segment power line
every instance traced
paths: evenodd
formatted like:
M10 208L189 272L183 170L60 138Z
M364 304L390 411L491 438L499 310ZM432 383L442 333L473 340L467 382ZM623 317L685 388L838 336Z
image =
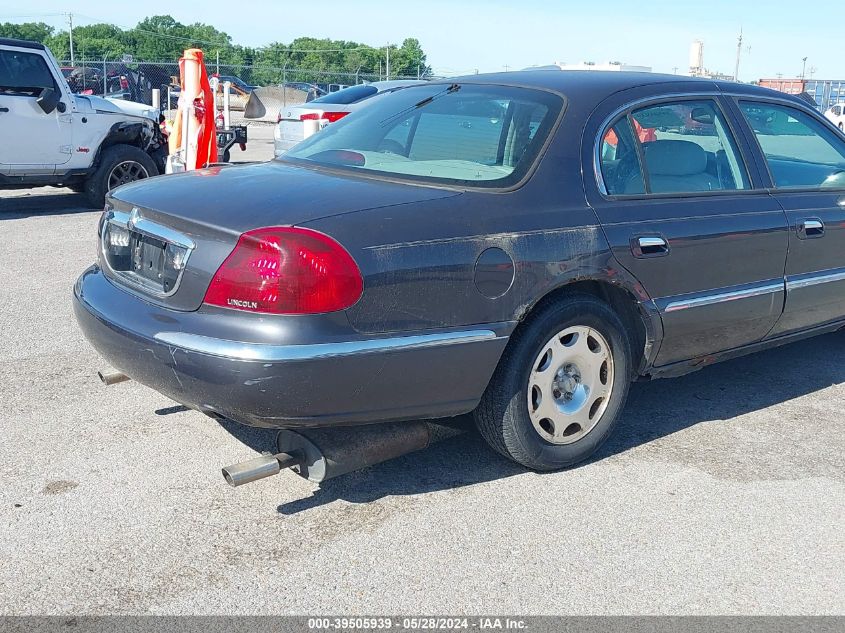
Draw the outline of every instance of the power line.
M64 16L64 13L42 13L38 14L18 15L14 15L6 14L0 15L0 18L5 19L28 19L32 18L55 17Z

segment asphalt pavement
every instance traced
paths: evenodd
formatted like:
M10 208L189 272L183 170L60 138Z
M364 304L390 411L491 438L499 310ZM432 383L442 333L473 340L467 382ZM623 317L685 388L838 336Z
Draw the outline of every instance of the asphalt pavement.
M132 382L105 388L95 375L104 365L79 332L71 311L72 283L94 259L97 211L64 189L0 191L0 588L0 614L323 614L327 613L710 614L845 614L845 332L829 335L715 366L682 378L636 384L615 435L593 461L572 470L542 475L528 472L491 452L474 432L448 440L429 449L317 486L288 473L234 490L224 483L219 467L272 448L272 434L219 423ZM266 138L252 150L259 159L269 146Z

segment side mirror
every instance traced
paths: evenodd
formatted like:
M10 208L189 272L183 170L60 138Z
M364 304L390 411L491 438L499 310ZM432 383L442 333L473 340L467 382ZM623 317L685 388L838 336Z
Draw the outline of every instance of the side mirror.
M49 114L55 110L60 105L61 94L52 88L44 88L37 99L36 102L45 114Z

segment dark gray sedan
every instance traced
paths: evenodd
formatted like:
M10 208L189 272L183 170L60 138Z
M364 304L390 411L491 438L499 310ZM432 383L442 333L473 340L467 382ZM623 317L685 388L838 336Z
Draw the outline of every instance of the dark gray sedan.
M618 419L632 379L682 374L716 361L842 327L845 312L845 137L800 100L754 86L647 74L536 71L485 76L421 85L376 97L370 107L327 127L278 160L253 166L215 168L131 184L113 191L99 225L99 261L83 273L75 287L75 314L87 338L108 361L130 377L200 412L250 425L277 428L337 426L441 417L473 412L481 433L497 451L533 469L557 469L583 460L603 442Z

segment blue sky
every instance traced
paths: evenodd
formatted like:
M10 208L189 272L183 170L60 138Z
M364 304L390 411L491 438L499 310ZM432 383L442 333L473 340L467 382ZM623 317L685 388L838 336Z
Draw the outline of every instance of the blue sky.
M720 0L690 3L662 0L637 3L614 0L573 2L420 0L414 2L362 0L295 2L276 0L250 0L246 2L180 0L172 3L124 2L117 0L62 1L58 0L35 0L26 8L0 8L0 21L42 20L59 27L62 23L60 12L73 11L82 25L96 20L130 27L151 13L169 13L181 22L205 21L228 32L237 43L258 46L274 41L288 42L299 35L325 36L377 45L388 41L399 42L405 37L418 37L436 72L445 74L498 71L554 62L615 61L652 66L655 71L671 72L677 66L682 72L688 65L690 43L694 38L703 40L706 67L732 75L740 26L745 34L739 79L800 75L804 55L817 78L841 78L845 71L838 62L839 21L794 2L779 0L751 2Z

